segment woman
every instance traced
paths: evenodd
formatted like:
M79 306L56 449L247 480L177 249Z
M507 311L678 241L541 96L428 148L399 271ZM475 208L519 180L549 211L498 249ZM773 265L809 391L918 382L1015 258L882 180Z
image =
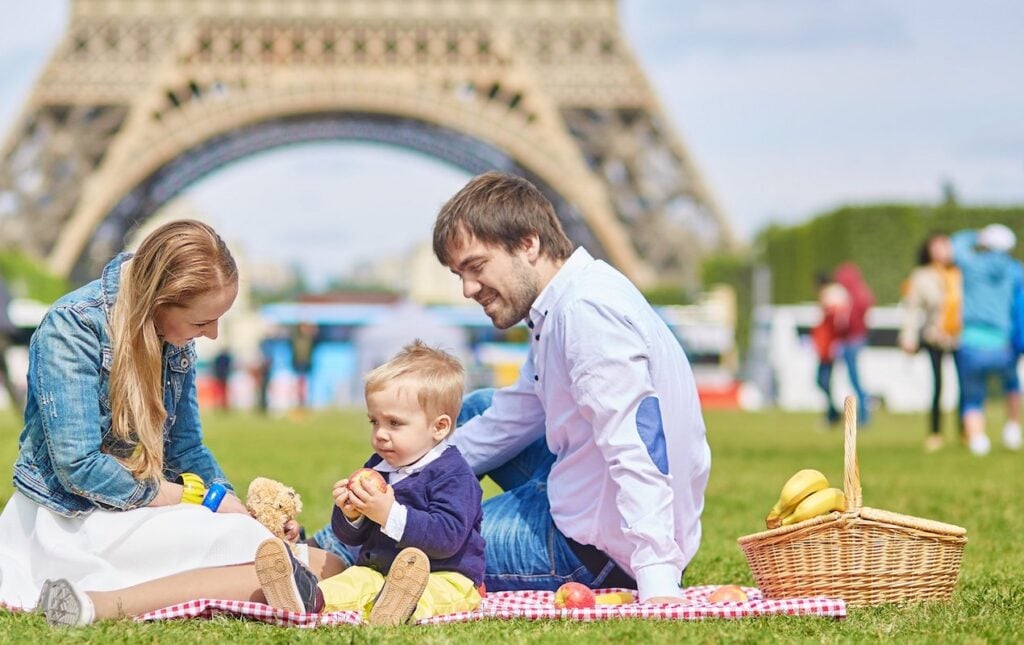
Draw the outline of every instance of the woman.
M199 597L263 600L252 561L258 545L272 534L248 515L216 460L203 444L196 395L194 338L217 338L219 318L231 307L239 288L235 261L219 236L209 226L192 220L165 224L147 237L134 255L123 253L106 265L101 278L59 299L49 311L31 339L27 404L14 475L15 491L0 517L0 601L30 609L38 601L51 624L85 624L99 618L134 615ZM184 472L198 475L207 484L222 484L228 491L214 513L199 504L193 478L178 479ZM340 560L310 549L311 567L325 576L341 570ZM285 528L297 534L297 524Z
M924 242L919 252L918 265L908 278L904 300L905 315L900 334L900 347L912 355L921 347L927 350L931 364L933 380L933 393L928 436L925 441L925 450L932 453L942 447L940 400L943 386L942 367L945 354L953 354L958 347L961 328L962 278L959 270L953 263L953 252L949 237L944 234L932 234Z

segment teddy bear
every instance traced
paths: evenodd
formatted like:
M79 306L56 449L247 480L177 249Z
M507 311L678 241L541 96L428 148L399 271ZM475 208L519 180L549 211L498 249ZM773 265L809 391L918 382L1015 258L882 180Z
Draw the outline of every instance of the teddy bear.
M290 519L295 519L302 510L302 503L300 495L292 488L278 481L263 477L256 477L249 485L246 498L246 508L253 517L279 538L286 539L284 533L284 526Z

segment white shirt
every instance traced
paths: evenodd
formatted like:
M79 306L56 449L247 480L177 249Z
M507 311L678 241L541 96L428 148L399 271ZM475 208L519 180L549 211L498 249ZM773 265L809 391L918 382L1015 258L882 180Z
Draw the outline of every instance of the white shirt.
M543 435L556 458L547 485L553 520L564 535L604 551L636 579L641 601L656 596L678 596L681 574L699 548L704 493L710 469L710 453L692 372L681 346L668 327L625 276L580 248L575 251L535 300L527 321L531 328L531 348L516 384L496 391L490 409L457 429L453 441L478 475L505 463Z
M383 460L372 468L376 471L389 474L389 485L393 486L413 474L422 470L428 465L440 457L450 444L447 440L443 440L417 461L406 466L394 467ZM408 513L406 507L396 501L392 505L385 523L381 528L382 532L396 541L401 541L406 526ZM364 520L364 516L359 516L355 521L346 519L353 527L359 528Z

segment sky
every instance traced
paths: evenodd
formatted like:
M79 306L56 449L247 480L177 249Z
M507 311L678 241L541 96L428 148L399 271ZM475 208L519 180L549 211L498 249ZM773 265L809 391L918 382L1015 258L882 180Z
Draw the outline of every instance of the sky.
M962 202L993 204L1024 203L1024 42L1024 4L1018 0L857 0L620 0L623 29L673 123L737 233L746 240L770 223L797 223L840 204L885 201L937 202L944 182L951 182ZM305 266L315 281L359 262L398 253L427 238L437 208L469 178L465 172L408 151L365 144L327 143L288 148L239 161L196 184L185 195L234 244L242 244L248 256ZM0 132L6 135L67 21L68 0L0 0Z

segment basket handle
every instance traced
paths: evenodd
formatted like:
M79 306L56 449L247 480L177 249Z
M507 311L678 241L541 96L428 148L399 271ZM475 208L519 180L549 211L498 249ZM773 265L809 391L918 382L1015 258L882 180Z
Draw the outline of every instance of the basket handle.
M857 414L857 404L856 397L851 395L846 397L844 401L844 492L846 499L846 511L858 511L862 506L862 494L856 446Z

